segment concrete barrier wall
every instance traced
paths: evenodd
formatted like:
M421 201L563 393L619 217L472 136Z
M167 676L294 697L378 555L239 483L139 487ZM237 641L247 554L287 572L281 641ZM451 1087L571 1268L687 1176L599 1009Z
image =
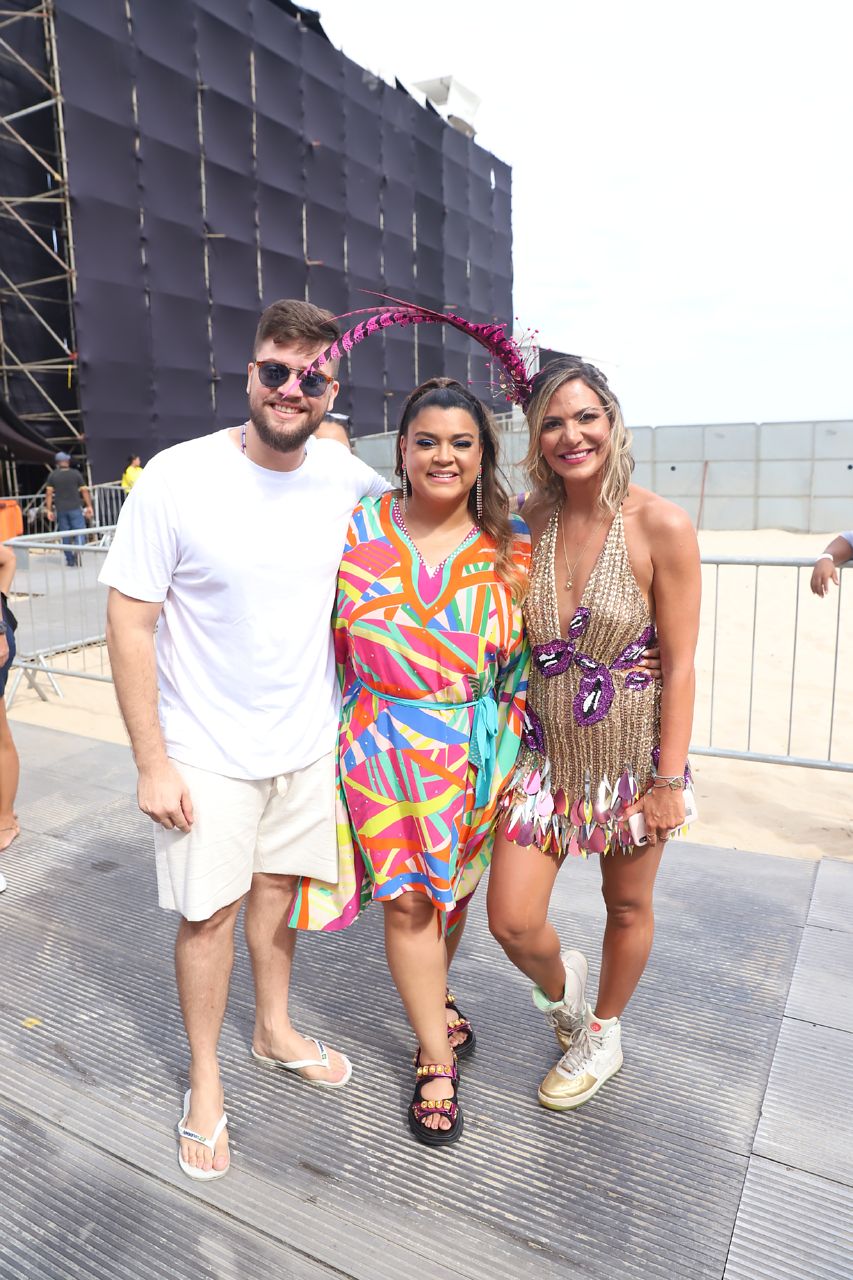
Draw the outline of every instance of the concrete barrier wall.
M853 527L853 420L807 422L718 424L632 428L636 481L684 507L702 529L734 529L780 528L798 532L830 533ZM360 457L393 480L394 434L359 437L356 448ZM505 467L514 490L525 487L520 463L527 449L527 435L515 423L502 433Z

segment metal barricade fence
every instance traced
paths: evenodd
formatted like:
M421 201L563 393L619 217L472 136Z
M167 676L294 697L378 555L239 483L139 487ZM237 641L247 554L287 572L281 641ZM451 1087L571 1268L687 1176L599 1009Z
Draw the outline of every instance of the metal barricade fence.
M120 483L108 483L92 485L90 491L93 503L94 517L94 525L99 527L114 526L117 521L125 495Z
M853 592L844 592L845 570L827 598L819 599L809 592L812 559L702 556L703 598L697 659L697 693L691 754L853 772ZM66 568L63 543L76 535L55 533L28 535L10 540L19 562L10 602L18 619L16 673L7 695L10 703L23 677L45 698L36 676L42 673L60 694L55 676L64 675L102 681L111 681L105 642L106 589L96 581L115 525L87 529L73 550L81 565Z
M105 644L105 625L107 588L98 583L98 576L114 530L114 525L69 532L26 535L9 540L8 544L15 552L18 565L8 602L17 619L15 671L6 694L10 706L23 679L45 701L47 696L37 677L44 675L58 697L63 695L56 676L70 676L106 682L112 681Z
M125 496L119 481L88 486L92 501L94 517L93 524L99 527L115 525ZM45 502L45 487L33 494L9 494L9 498L18 504L21 509L24 535L49 533L55 530L55 521L48 520Z
M24 534L47 532L51 527L46 515L45 500L45 490L43 488L35 494L11 494L7 497L18 504L21 510Z
M798 766L853 773L853 596L843 590L847 570L840 572L840 586L823 599L813 596L809 585L814 559L712 556L702 556L703 600L697 660L697 694L691 754Z

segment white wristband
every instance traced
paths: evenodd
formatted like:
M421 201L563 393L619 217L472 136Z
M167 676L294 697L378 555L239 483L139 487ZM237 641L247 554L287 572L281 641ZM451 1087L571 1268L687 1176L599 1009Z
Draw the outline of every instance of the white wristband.
M821 560L825 559L829 559L834 561L834 557L832 553L828 552L824 552L815 559L815 565L817 565Z

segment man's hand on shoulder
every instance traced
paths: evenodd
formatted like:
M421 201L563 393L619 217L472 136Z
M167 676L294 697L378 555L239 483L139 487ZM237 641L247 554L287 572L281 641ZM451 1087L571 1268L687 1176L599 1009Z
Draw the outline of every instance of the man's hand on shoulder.
M168 759L160 763L139 770L137 793L139 809L168 830L175 828L188 833L194 820L192 802L187 785L174 765Z

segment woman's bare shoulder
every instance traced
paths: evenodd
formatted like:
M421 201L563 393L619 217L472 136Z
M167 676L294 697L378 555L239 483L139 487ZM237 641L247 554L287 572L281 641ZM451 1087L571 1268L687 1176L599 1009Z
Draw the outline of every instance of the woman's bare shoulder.
M690 535L695 538L695 533L692 522L688 514L683 508L653 492L639 486L631 485L624 506L624 516L634 520L648 538L653 541L663 537Z

